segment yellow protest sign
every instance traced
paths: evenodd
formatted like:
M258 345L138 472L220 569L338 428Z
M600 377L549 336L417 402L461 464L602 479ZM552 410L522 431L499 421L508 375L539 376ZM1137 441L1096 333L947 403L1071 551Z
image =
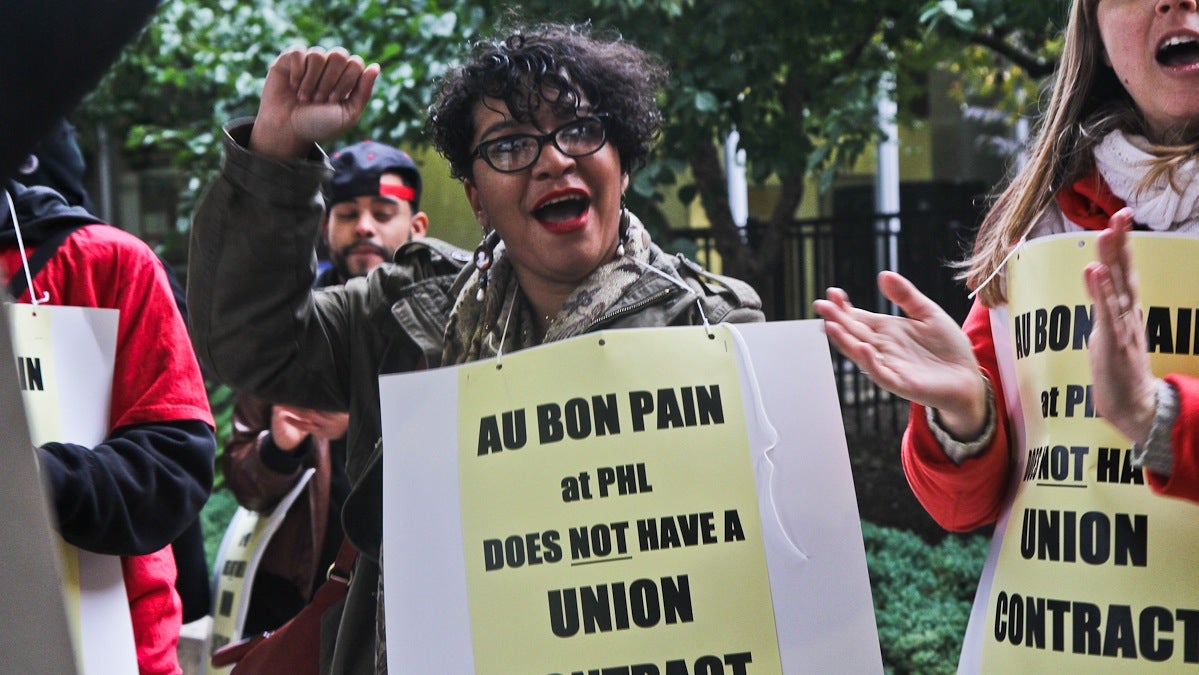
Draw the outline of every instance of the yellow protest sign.
M1095 233L1041 238L1023 247L1009 267L1008 321L994 330L1005 332L1010 349L1000 350L1001 363L1016 377L1008 401L1019 398L1013 437L1015 468L1010 501L982 587L986 597L986 614L974 617L981 642L981 667L984 672L1045 672L1058 668L1083 668L1088 672L1170 672L1199 663L1199 586L1194 583L1193 561L1199 556L1199 506L1151 494L1141 471L1130 465L1131 444L1095 411L1087 349L1093 310L1082 280L1082 268L1095 258ZM1196 312L1199 296L1191 271L1199 251L1199 238L1135 233L1132 241L1154 373L1199 373Z
M399 672L558 673L610 672L643 675L714 673L880 672L881 668L857 513L826 340L819 322L606 331L456 368L380 378L384 434L384 578L389 667Z
M525 386L489 362L460 369L460 462L464 544L476 665L479 672L563 672L605 665L660 661L664 639L688 663L710 656L723 661L749 660L767 672L778 668L774 621L737 369L732 352L697 329L683 334L660 333L633 337L618 332L575 344L552 361L534 359L527 364L515 353L503 367L527 371L538 387ZM580 642L606 658L605 663L579 662ZM634 339L640 348L629 349L619 343ZM666 350L678 357L664 361L658 356Z
M58 382L56 363L53 352L54 342L52 332L52 308L10 304L7 307L12 321L18 384L26 407L31 438L35 446L62 439L60 388L53 385ZM110 395L106 392L103 400L107 401ZM102 426L99 430L101 437L105 430ZM107 403L102 407L107 414Z

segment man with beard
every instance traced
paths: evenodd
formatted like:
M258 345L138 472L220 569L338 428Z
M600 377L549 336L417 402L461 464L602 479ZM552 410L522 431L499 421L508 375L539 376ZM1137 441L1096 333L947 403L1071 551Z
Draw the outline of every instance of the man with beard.
M303 496L297 500L268 545L255 575L243 635L254 635L280 627L308 602L335 558L344 535L339 514L349 488L344 466L348 414L272 404L240 394L235 404L233 433L224 455L225 478L240 505L259 512L271 510L309 467L316 468ZM392 260L399 246L426 235L429 217L418 209L422 183L417 166L407 154L395 148L368 140L340 149L329 158L334 172L326 190L328 206L322 231L332 265L315 278L314 287L340 285Z
M325 243L333 266L317 277L315 285L319 287L343 283L351 278L364 275L383 262L392 260L395 252L403 243L425 236L428 228L428 216L419 210L421 179L416 165L407 154L392 147L367 140L334 152L330 159L334 172L328 192L329 207L324 226Z

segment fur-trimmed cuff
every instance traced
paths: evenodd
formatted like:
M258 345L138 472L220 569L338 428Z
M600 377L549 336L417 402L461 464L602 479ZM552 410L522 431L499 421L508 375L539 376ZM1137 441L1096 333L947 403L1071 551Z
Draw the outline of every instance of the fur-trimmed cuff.
M979 373L985 383L986 395L986 421L983 429L976 439L966 440L956 438L941 425L937 412L933 407L925 407L927 422L934 437L938 442L945 453L955 464L960 464L966 460L979 454L990 445L995 436L997 415L994 396L990 380L984 374Z
M1143 446L1134 442L1131 458L1131 466L1143 468L1163 476L1171 476L1173 467L1172 456L1172 430L1180 412L1180 398L1176 389L1164 380L1159 379L1156 392L1155 412L1147 441Z

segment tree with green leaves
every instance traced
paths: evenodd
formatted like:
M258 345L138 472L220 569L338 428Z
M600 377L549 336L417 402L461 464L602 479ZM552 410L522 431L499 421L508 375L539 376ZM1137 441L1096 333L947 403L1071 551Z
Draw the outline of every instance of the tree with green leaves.
M925 5L919 18L929 34L936 36L939 43L952 50L940 54L941 63L958 75L959 86L952 94L961 99L985 99L993 102L993 107L1013 121L1017 116L1035 114L1042 90L1057 64L1063 42L1062 34L1070 3L1064 0L1048 2L1003 2L996 0L936 0Z
M658 199L663 188L674 184L685 203L698 196L706 214L726 273L748 280L760 288L780 262L783 227L792 220L811 178L829 182L836 169L852 161L879 137L875 100L881 75L896 68L894 45L917 29L917 14L908 2L886 0L872 4L869 13L848 3L690 0L629 2L620 0L535 1L523 3L524 11L548 18L589 19L597 26L617 29L627 38L660 54L674 75L662 99L668 123L656 159L636 179L633 188L641 198ZM753 183L777 185L778 198L760 236L749 242L734 222L727 196L722 140L734 128L749 158L748 170Z
M220 157L219 128L233 117L254 115L265 74L278 53L290 45L344 46L381 64L387 76L380 81L364 124L372 138L397 145L420 142L425 110L437 77L455 63L464 43L476 34L485 17L481 9L464 0L419 0L403 3L357 0L330 3L323 0L271 0L251 3L240 0L179 0L163 4L150 24L83 107L79 119L85 132L101 124L123 142L125 155L134 167L172 165L189 177L184 196L193 200L215 172Z
M884 73L896 77L903 116L907 99L918 97L927 70L946 63L962 72L963 95L1010 93L1012 110L1037 98L1028 92L1051 67L1061 4L1022 0L941 0L922 5L905 0L882 0L871 4L765 0L527 0L517 12L493 0L419 0L413 2L285 0L251 3L235 0L177 0L163 5L149 28L85 108L89 123L104 121L122 139L136 164L172 163L192 178L186 189L194 195L218 165L217 129L232 116L254 114L262 79L276 53L290 44L342 45L381 64L384 73L364 122L372 138L396 144L417 143L436 78L454 65L467 45L512 20L590 22L598 29L610 29L659 54L674 74L661 100L668 121L658 152L633 183L634 206L653 223L655 203L671 188L686 202L700 198L726 271L760 287L779 265L783 229L796 213L810 180L828 187L835 173L869 149L880 135L875 102ZM751 182L776 186L777 200L759 236L748 242L729 210L721 142L735 128L748 155Z
M923 6L901 0L883 0L871 4L750 0L733 3L708 0L530 0L521 5L525 13L541 18L590 21L597 26L619 30L625 37L661 54L674 75L663 98L668 123L656 159L634 180L634 192L651 203L673 186L685 203L698 196L707 217L726 273L748 280L762 291L780 263L784 228L794 219L810 180L829 188L834 177L881 139L877 102L881 82L894 77L902 117L908 117L912 102L923 96L927 72L936 67L957 68L964 73L961 97L997 98L994 83L1002 80L1010 87L1035 88L1052 68L1053 11L1044 2L975 0L968 5L945 0ZM776 186L777 200L752 241L735 225L729 206L722 139L735 128L748 158L749 179L755 184ZM1026 105L1037 96L1012 91L1010 99ZM1005 77L1016 62L1029 76Z

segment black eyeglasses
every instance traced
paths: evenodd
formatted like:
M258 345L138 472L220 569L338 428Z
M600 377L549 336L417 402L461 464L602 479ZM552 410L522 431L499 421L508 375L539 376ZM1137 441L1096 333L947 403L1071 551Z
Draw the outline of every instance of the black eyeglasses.
M544 135L528 134L514 134L478 143L471 157L481 157L491 168L503 173L514 173L529 168L538 160L544 143L550 142L562 153L573 158L585 157L599 151L606 143L606 116L601 115L576 119Z

